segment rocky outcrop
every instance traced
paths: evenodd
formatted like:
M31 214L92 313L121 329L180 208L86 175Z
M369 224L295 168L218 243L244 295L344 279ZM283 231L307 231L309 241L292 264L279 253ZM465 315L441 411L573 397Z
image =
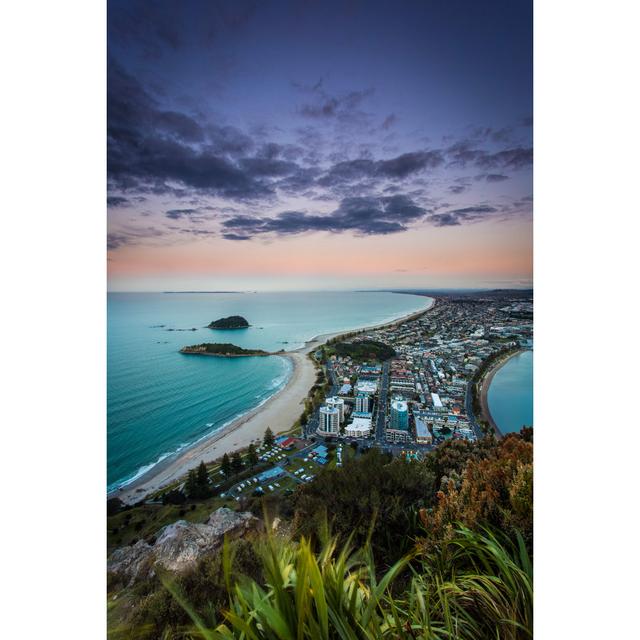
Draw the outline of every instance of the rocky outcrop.
M196 565L200 558L220 547L225 537L237 537L256 526L259 521L251 514L246 512L238 513L224 507L212 513L205 524L192 523L180 520L160 530L154 543L150 544L142 540L131 546L120 548L114 551L108 561L108 571L118 575L126 584L131 584L140 579L152 576L158 566L172 572L178 573Z
M238 315L234 315L216 320L211 322L208 326L208 328L213 329L236 329L247 328L250 326L247 320L243 317Z

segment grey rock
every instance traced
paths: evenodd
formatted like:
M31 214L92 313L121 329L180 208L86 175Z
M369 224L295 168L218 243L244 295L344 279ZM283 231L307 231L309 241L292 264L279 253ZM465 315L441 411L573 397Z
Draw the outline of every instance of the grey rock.
M180 520L161 529L158 533L155 543L151 545L144 541L139 541L135 545L121 548L114 551L108 561L107 571L117 574L129 585L141 579L154 575L156 566L172 572L179 573L193 566L204 556L212 552L221 546L225 536L233 538L238 537L256 525L258 521L251 513L238 513L223 507L211 514L206 524L192 523Z
M150 555L153 548L146 541L140 540L135 545L119 548L114 551L109 559L107 567L108 571L118 574L122 577L130 584L140 577L151 575Z

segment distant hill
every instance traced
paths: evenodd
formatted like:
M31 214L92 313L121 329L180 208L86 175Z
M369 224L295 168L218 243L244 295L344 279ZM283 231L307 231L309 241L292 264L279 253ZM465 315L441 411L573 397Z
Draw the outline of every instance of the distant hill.
M211 322L208 326L208 328L213 329L235 329L246 328L250 326L247 320L243 317L238 315L234 315L216 320Z

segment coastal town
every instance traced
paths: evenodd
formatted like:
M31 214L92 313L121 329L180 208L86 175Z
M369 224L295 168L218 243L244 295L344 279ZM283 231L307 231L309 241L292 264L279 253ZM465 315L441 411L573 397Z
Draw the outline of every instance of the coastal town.
M377 447L385 455L419 460L444 440L476 440L491 432L501 435L487 408L485 380L511 355L533 347L533 300L528 292L494 292L435 296L431 308L390 324L331 337L324 342L317 340L296 357L312 362L316 378L304 402L304 410L289 430L272 429L272 424L261 420L263 430L246 445L215 460L201 456L198 486L194 467L188 477L181 475L150 490L138 488L127 504L136 504L155 518L123 527L117 513L109 545L125 544L171 517L156 507L175 504L177 516L197 519L200 511L186 512L185 503L205 498L202 508L216 506L243 508L261 496L291 495L299 485L310 483L322 472L337 468ZM252 420L260 420L259 412Z
M222 496L240 503L253 496L293 492L296 485L310 482L323 470L342 467L345 461L377 448L388 455L419 459L439 444L450 439L476 440L489 432L500 434L482 397L484 375L510 355L533 347L533 300L524 293L492 293L438 297L431 309L405 320L376 329L365 330L335 337L310 354L318 366L318 380L325 380L323 400L291 432L256 443L259 463L271 465L265 471L240 480L223 492ZM224 473L218 472L221 488Z
M414 455L448 439L476 440L489 428L496 429L477 395L476 383L485 364L522 349L530 349L533 343L533 301L520 295L477 295L440 297L432 309L416 318L375 330L362 332L348 339L351 345L362 345L355 356L337 354L330 343L315 352L314 357L323 364L331 383L331 390L322 406L303 429L305 437L354 442L363 447L375 446L396 454L407 451ZM395 353L383 362L366 356L367 347L385 345Z

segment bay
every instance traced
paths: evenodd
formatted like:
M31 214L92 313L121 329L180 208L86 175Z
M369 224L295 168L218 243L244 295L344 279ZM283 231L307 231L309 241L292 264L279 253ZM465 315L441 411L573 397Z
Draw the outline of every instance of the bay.
M533 426L533 351L527 350L512 357L496 372L489 387L487 396L490 413L502 433L517 432L524 426Z
M349 330L393 320L426 307L431 300L421 296L380 292L289 292L285 293L108 293L107 411L108 491L127 483L167 456L190 445L264 402L285 384L291 372L289 360L280 357L220 358L201 358L179 354L181 346L209 342L229 342L242 347L275 351L296 349L317 335ZM252 327L236 330L212 330L205 327L209 322L230 315L243 315Z

